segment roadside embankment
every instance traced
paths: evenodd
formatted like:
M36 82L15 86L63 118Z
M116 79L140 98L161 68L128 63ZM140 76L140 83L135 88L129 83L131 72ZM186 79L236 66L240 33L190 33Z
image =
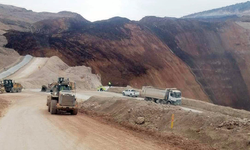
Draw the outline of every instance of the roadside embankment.
M218 113L218 111L213 112L212 108L210 112L208 109L202 111L202 114L184 110L177 106L161 105L150 102L128 98L117 98L91 97L90 99L80 104L80 112L84 113L91 116L98 116L116 124L121 125L133 130L144 133L151 136L156 137L163 143L166 142L176 146L182 149L220 149L224 150L247 149L249 148L249 140L250 120L239 114L231 116L227 109L235 110L225 107L226 113ZM174 128L171 130L171 118L174 113ZM209 106L208 102L203 104ZM184 102L185 106L189 102Z
M182 149L201 150L214 149L207 145L196 140L190 139L183 137L176 132L170 129L170 124L172 113L179 114L190 113L174 106L159 105L154 103L140 100L136 100L131 98L118 98L114 97L110 98L98 97L91 97L90 99L80 104L80 112L84 113L91 116L98 117L102 118L110 123L112 122L127 128L146 135L158 140L158 142L162 144L167 143L172 146ZM183 119L181 115L177 115L182 119ZM182 124L181 126L174 128L182 128Z

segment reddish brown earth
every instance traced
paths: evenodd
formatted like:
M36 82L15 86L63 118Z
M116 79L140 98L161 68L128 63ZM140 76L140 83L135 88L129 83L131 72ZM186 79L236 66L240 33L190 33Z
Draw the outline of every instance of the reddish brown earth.
M176 19L166 18L146 17L140 21L145 24L174 51L174 53L191 67L192 71L196 76L196 79L200 82L212 101L217 104L236 107L237 108L250 109L249 85L249 69L250 65L248 61L250 49L249 40L250 35L248 30L243 28L232 21L222 22L208 22L192 20Z
M82 17L64 18L44 20L34 23L30 32L22 32L11 30L4 35L8 40L6 47L15 49L20 55L30 54L34 56L50 57L55 55L71 66L84 65L91 67L94 73L99 74L102 79L102 83L106 84L110 81L115 85L125 86L129 84L134 87L139 88L145 85L150 85L162 88L171 87L176 87L183 91L183 96L206 101L211 100L213 103L237 108L250 110L250 82L249 78L250 70L250 62L248 62L250 45L249 42L250 36L250 32L236 23L234 21L241 21L248 22L250 18L246 17L239 19L223 19L209 20L183 19L168 18L146 17L139 22L131 21L127 19L118 17L107 20L90 23Z
M45 21L36 23L36 32L34 33L12 31L5 35L9 42L7 46L15 49L22 55L27 54L31 54L35 56L44 56L49 57L55 55L59 56L64 62L73 66L76 65L86 65L92 67L94 73L101 75L102 83L107 84L109 80L115 85L129 85L140 88L144 85L151 85L164 88L167 87L177 87L183 91L184 96L200 99L208 101L208 97L204 93L187 66L177 57L170 50L164 43L145 27L123 18L114 18L107 21L93 23L85 22L83 20L62 18L57 20Z

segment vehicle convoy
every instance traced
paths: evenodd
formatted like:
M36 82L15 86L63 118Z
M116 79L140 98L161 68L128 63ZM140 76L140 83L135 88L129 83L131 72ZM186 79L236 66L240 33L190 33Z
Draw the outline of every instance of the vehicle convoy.
M16 83L12 81L14 80L8 79L6 79L0 82L0 94L5 92L10 93L10 92L13 93L17 93L22 91L23 87L20 83Z
M73 115L77 115L78 111L78 103L75 96L75 92L71 89L75 89L75 84L73 85L71 84L73 83L68 80L64 80L64 78L59 78L57 83L54 85L50 91L51 93L52 94L47 97L47 101L48 111L52 114L56 114L61 111L68 112L72 114Z
M129 89L127 90L126 90L122 92L124 97L125 96L138 97L140 94L141 93L133 89Z
M176 89L177 88L168 88L164 90L155 88L153 87L147 86L143 86L142 88L141 97L145 98L146 101L154 101L156 103L165 104L180 105L181 103L181 91Z

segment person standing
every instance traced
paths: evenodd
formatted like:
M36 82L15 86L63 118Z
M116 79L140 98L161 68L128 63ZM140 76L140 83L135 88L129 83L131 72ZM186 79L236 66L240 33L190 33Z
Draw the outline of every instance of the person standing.
M111 83L110 81L108 84L109 88L110 88L112 84Z

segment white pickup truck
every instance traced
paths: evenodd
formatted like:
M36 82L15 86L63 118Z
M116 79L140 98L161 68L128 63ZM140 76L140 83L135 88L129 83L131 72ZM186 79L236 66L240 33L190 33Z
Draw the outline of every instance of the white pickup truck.
M127 89L129 90L126 90L122 92L123 96L129 96L133 97L137 97L141 94L137 91L132 89Z

